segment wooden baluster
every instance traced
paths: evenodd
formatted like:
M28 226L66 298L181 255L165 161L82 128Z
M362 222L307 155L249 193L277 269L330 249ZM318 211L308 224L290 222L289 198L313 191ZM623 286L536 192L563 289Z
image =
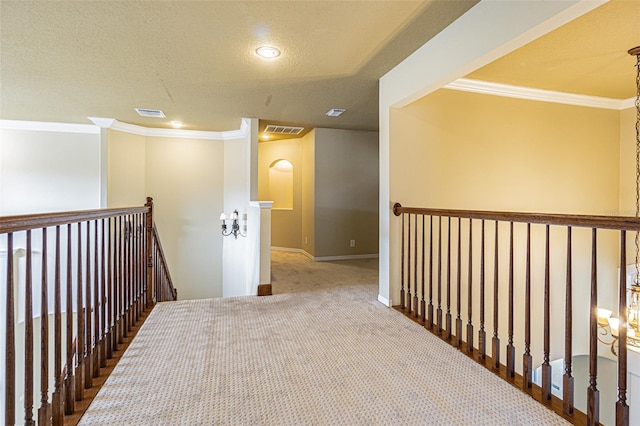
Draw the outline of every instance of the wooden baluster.
M13 233L7 233L7 260L6 269L7 273L6 290L5 335L5 361L6 365L5 370L5 402L5 420L6 424L11 425L15 424L15 331L14 303L14 285L13 262Z
M417 213L414 217L414 271L414 295L413 299L414 317L419 317L418 294L418 218Z
M101 287L100 292L101 296L100 309L100 357L100 367L105 368L107 365L107 337L106 333L108 328L106 310L107 301L106 284L106 252L107 248L106 241L106 223L105 219L101 219L101 246L100 250L101 268L100 285Z
M113 259L113 245L112 218L107 218L107 225L106 236L107 266L106 270L107 272L106 284L107 288L106 311L105 338L106 342L106 355L108 359L113 359L113 330L114 326L113 319L114 294L113 289L114 266Z
M485 319L485 242L485 222L483 218L481 222L481 236L480 281L480 326L478 338L478 359L484 361L486 357L486 342Z
M411 217L410 213L407 217L407 289L405 305L407 309L407 313L411 313L412 309L411 288ZM162 288L164 289L164 285Z
M60 232L60 226L56 226L55 266L54 277L54 353L54 391L52 397L52 421L53 425L63 425L63 420L62 385L61 379L62 371L62 331L61 272Z
M494 326L492 342L492 353L493 367L497 369L500 367L500 340L498 336L499 306L498 289L499 285L498 252L498 238L499 224L497 220L495 222L495 233L494 256L494 289L493 296L494 294L493 309L493 326Z
M127 333L131 332L133 328L133 280L132 265L133 225L132 216L128 215L128 234L125 242L126 250L126 271L127 277L126 284L127 284L125 305L127 322Z
M153 201L151 197L147 197L147 201L145 205L150 209L145 215L146 225L146 288L147 292L146 301L146 307L150 310L153 306L154 302L153 285L154 285L153 278L154 265L153 256Z
M118 345L123 342L122 322L121 311L121 302L123 285L122 284L122 252L121 217L117 217L114 233L115 240L114 249L114 267L115 271L114 282L114 322L115 328L113 346L114 351L118 349Z
M551 387L552 371L550 363L550 278L550 255L549 251L550 227L547 223L546 227L545 250L545 264L544 299L544 334L543 361L541 370L542 382L542 399L546 401L551 399Z
M76 314L77 322L76 358L75 385L75 397L76 401L81 401L84 397L84 358L85 336L85 312L83 304L83 285L82 262L82 228L81 223L77 223L77 230L78 235L77 254L77 316Z
M510 235L509 264L509 302L508 333L508 344L506 350L507 359L506 372L508 378L515 378L515 348L513 344L514 322L514 239L513 230L514 224L510 221Z
M132 325L136 323L138 319L138 295L137 291L138 285L137 261L138 257L137 246L138 239L137 238L137 215L132 215L132 226L133 230L132 235L132 248L131 253L132 261L131 265L132 275Z
M114 217L113 220L112 240L113 262L112 268L113 272L112 277L112 301L111 305L112 311L112 351L118 351L119 335L119 323L118 325L119 318L118 314L119 286L120 279L119 276L118 250L119 242L118 232L119 222L119 217Z
M31 230L26 230L26 274L25 297L25 356L24 395L25 425L35 425L33 417L34 394L33 381L34 376L33 345L33 329L32 284L32 247Z
M429 328L432 328L434 324L434 320L433 289L433 216L430 216L430 232L429 255L429 301L427 317L428 321L427 323Z
M525 272L525 344L525 350L523 356L523 389L528 391L532 386L532 357L530 353L531 331L531 224L527 223L526 261Z
M100 320L100 281L99 254L98 221L94 220L94 259L93 270L94 274L93 285L93 321L94 321L92 350L93 350L92 362L93 372L92 372L94 378L100 377L100 366L101 362L100 357L100 346L101 336L100 329L101 325Z
M64 396L64 414L69 415L75 411L75 382L73 352L73 290L72 267L72 224L67 224L67 243L66 296L66 362L64 384L65 391Z
M405 309L405 289L404 291L405 285L405 213L402 213L401 222L401 289L400 293L401 309ZM157 289L156 290L156 294L158 294ZM156 256L156 262L157 260L157 254ZM158 263L154 262L156 265Z
M472 278L473 269L472 258L473 251L472 234L472 226L473 220L469 218L469 245L468 268L468 312L467 335L467 346L466 350L469 354L473 353L474 345L474 330L472 322L473 293Z
M572 376L572 229L570 225L567 228L567 254L566 277L565 314L565 348L564 363L563 386L563 411L568 414L572 414L574 410L574 379Z
M121 216L120 219L120 227L119 231L120 235L119 248L120 253L119 254L120 272L119 295L119 331L120 335L119 339L119 343L124 343L124 339L127 335L127 328L125 311L126 307L125 303L126 297L126 249L125 251L126 243L126 224L125 217Z
M451 216L448 217L447 234L447 295L447 309L445 317L446 329L446 336L447 340L451 339L452 335L452 326L451 303Z
M456 346L461 348L462 342L462 330L461 307L461 218L458 218L458 229L457 252L457 306L456 329Z
M618 349L618 399L616 403L616 426L629 426L629 408L626 397L627 389L627 326L628 320L626 292L626 231L621 229L620 242L620 264L619 285L619 311L620 319Z
M591 259L592 263L591 274L591 293L590 316L590 338L589 361L589 385L587 395L587 424L591 426L595 426L599 425L599 391L597 388L597 359L598 353L597 342L598 344L597 336L598 332L597 317L598 296L597 295L597 228L592 228L592 254Z
M93 312L91 293L92 289L91 266L91 243L90 222L86 221L86 265L85 298L85 325L84 356L85 360L84 383L85 389L90 389L93 384L93 375L92 362L93 358L92 343L92 310Z
M440 215L438 218L439 222L438 239L438 266L437 270L438 280L438 287L437 298L438 296L437 317L436 319L437 323L437 333L441 333L443 331L442 322L442 313L443 313L441 304L442 282L442 243L442 218Z
M425 289L425 216L421 214L422 218L422 239L421 274L421 300L420 304L421 318L421 322L425 323L426 319L426 312Z
M40 391L41 395L40 406L38 410L38 423L42 425L49 424L51 415L50 406L48 399L49 383L49 350L48 300L47 241L47 229L42 227L42 248L41 281L41 305L40 322L41 340L40 344L41 366L41 375Z

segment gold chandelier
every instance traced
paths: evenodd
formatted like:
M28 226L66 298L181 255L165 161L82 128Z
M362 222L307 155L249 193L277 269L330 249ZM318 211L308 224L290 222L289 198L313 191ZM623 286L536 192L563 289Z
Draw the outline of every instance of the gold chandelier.
M627 290L627 324L621 324L627 327L627 348L640 350L640 233L636 232L635 239L636 252L635 253L635 273L631 286ZM635 102L636 112L636 123L635 127L636 133L636 203L635 218L640 217L640 46L636 46L628 51L629 54L636 57L636 98ZM599 341L611 346L611 351L616 356L619 336L620 319L614 316L612 311L606 309L598 308L598 325L600 332L598 338ZM609 341L601 337L611 335L611 340ZM621 274L627 272L620 270Z

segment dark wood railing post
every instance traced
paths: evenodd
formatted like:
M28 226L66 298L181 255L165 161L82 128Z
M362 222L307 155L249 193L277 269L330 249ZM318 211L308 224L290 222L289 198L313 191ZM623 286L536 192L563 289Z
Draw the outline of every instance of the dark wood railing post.
M498 332L499 320L499 244L499 223L496 219L495 224L495 232L494 255L494 290L493 294L494 298L493 305L493 324L492 355L493 367L498 370L500 366L500 341Z
M4 356L6 365L5 374L5 423L11 425L15 424L15 328L14 305L14 286L13 263L13 233L8 233L7 238L7 265L6 302L5 324L6 332L5 352Z
M544 304L543 325L544 329L543 350L543 361L541 370L542 380L542 400L551 400L552 395L551 391L552 371L550 363L550 276L550 227L547 223L546 227L545 250L545 267L544 290Z
M478 333L478 359L482 361L486 360L486 342L485 319L485 222L484 218L481 222L481 243L480 266L480 327Z
M443 312L441 302L442 304L442 218L440 215L438 218L438 251L437 286L438 284L437 293L437 301L436 322L437 324L436 329L439 334L443 331L442 322L442 316Z
M461 282L461 259L462 255L461 250L461 220L463 219L458 218L458 228L457 251L457 295L457 302L456 307L457 311L456 320L456 347L462 347L462 329L461 306L461 295L462 291Z
M567 229L567 256L566 279L565 312L565 350L564 363L563 386L563 411L568 414L572 414L574 409L574 379L572 376L572 323L572 266L572 229L570 225Z
M146 305L147 309L151 309L154 303L153 282L153 252L152 248L153 230L153 200L151 197L147 197L146 205L149 209L146 215L146 236L147 242L146 265L146 287L147 291L146 300Z
M619 313L620 317L619 322L618 371L618 398L616 404L616 426L629 426L629 407L626 400L627 384L627 327L628 317L627 313L626 288L626 231L622 230L620 236L620 263L619 286Z
M509 289L508 314L508 342L506 350L507 361L506 368L506 373L508 378L515 378L515 348L513 344L514 326L514 247L514 223L510 221L509 246L509 270L508 285Z
M472 321L473 303L473 288L472 284L473 282L472 278L473 270L472 257L473 249L472 226L473 220L469 218L469 245L468 268L468 311L467 334L467 347L466 349L469 354L473 353L474 345L474 330Z
M412 305L414 310L413 314L414 318L419 316L418 295L418 216L417 213L414 217L414 292L413 301Z
M427 312L428 320L428 327L432 328L434 324L434 316L433 293L433 216L430 216L430 227L429 250L429 297L428 314Z
M32 243L31 230L27 230L26 235L26 275L25 298L25 342L24 346L25 350L24 383L24 409L25 411L24 424L28 426L35 424L33 417L33 378L34 374L33 349L33 308L32 285Z
M48 282L47 259L47 229L42 227L42 251L41 255L42 259L41 270L41 286L40 329L41 333L40 352L41 357L40 384L40 394L41 392L40 406L38 410L38 424L44 425L49 423L50 415L50 407L48 399L49 387L49 343L48 338L49 334L48 317Z
M425 216L421 214L422 220L422 240L421 273L421 300L420 304L421 318L421 322L424 324L426 320L426 311L425 288Z
M400 263L401 268L401 278L400 285L401 283L400 296L400 305L403 310L406 307L405 302L405 243L405 214L401 214L401 265Z
M597 337L598 332L597 319L598 293L597 295L597 228L592 228L591 285L590 310L590 336L589 359L589 384L587 398L587 424L590 426L597 426L599 423L599 391L597 388L597 362L598 350L597 346L598 342Z
M532 357L530 353L531 333L531 224L527 222L526 253L525 280L525 296L524 300L525 304L525 343L524 341L525 350L523 356L523 389L528 391L532 386L532 374L533 370L532 363Z
M447 302L445 318L445 336L447 340L451 339L452 335L452 326L451 303L451 217L449 217L447 227L447 269L446 273L447 275L447 287L446 292Z

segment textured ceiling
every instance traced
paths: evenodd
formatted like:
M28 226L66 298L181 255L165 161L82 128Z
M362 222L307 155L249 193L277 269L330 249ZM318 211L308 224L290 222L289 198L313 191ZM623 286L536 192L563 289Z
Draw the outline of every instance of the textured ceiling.
M313 126L372 130L378 128L378 78L470 8L476 1L93 1L17 1L1 0L0 5L0 119L88 123L87 117L109 117L124 122L152 127L167 127L170 120L183 120L186 129L224 131L240 128L240 117L257 117L262 123L273 121ZM278 46L283 53L278 59L264 60L255 55L255 48L265 44ZM140 118L133 109L137 107L164 110L167 119ZM344 108L348 111L339 118L329 118L323 114L331 108Z
M468 75L467 78L570 93L621 99L627 99L636 96L635 73L636 58L626 53L629 49L640 45L640 0L613 0L607 3L478 70Z

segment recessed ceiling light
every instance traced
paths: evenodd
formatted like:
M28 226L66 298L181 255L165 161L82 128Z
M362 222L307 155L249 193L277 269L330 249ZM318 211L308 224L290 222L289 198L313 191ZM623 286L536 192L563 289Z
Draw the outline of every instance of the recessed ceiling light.
M280 50L275 47L271 46L262 46L257 49L256 50L256 54L261 57L263 58L270 59L280 56Z
M163 111L159 110L143 108L135 108L135 109L139 115L145 117L162 118L166 117Z
M326 114L326 115L331 117L335 117L339 116L346 111L345 109L333 108L335 109L330 109Z
M170 121L170 125L175 128L181 128L183 127L183 123L179 121Z
M271 136L265 133L262 134L262 139L265 140L267 140L271 138Z

